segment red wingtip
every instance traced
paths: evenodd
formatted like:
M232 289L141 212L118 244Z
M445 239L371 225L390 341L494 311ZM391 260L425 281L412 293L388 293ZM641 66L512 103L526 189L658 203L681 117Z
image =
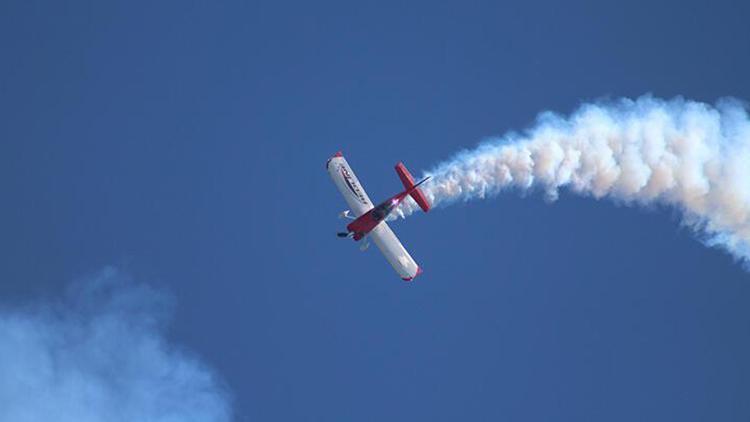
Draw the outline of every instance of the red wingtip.
M326 169L330 168L329 167L330 162L333 158L338 157L343 157L343 155L341 151L338 151L338 152L329 158L326 162Z
M412 277L401 278L403 280L408 282L411 281L418 276L423 272L422 268L418 266L416 274Z

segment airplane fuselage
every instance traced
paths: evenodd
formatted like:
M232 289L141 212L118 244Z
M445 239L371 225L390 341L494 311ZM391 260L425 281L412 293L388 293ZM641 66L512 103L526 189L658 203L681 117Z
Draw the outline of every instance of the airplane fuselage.
M394 196L374 207L347 225L347 230L353 234L353 239L356 241L360 240L370 232L394 210L408 194L407 190Z

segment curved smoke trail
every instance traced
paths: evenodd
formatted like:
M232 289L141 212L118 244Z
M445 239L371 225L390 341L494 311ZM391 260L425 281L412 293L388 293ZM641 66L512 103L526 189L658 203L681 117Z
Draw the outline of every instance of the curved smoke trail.
M434 206L444 206L455 202L490 197L510 188L523 190L538 189L554 200L562 189L582 195L610 199L627 205L668 205L680 211L684 223L692 228L706 244L724 248L748 267L750 263L750 120L746 109L739 100L724 99L715 106L679 98L667 101L645 96L635 100L623 99L610 103L585 104L567 118L551 113L541 114L535 126L522 135L509 134L485 143L473 150L460 153L425 174L434 178L422 189ZM419 208L411 199L403 203L399 213L404 218Z

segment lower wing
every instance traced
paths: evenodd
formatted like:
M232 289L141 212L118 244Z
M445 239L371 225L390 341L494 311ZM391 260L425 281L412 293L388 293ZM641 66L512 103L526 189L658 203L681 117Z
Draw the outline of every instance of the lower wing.
M368 235L375 243L392 266L399 274L403 280L410 281L415 277L422 272L422 271L414 260L409 254L385 221L381 221Z

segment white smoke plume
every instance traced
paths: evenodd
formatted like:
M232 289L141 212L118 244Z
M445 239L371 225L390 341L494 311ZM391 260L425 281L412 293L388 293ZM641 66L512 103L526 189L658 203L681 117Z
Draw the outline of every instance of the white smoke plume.
M70 288L66 299L57 303L40 304L14 309L0 309L0 422L58 421L63 422L171 421L221 422L231 420L229 397L222 383L212 371L195 358L176 348L165 339L163 329L171 313L172 301L169 296L145 285L133 283L129 278L110 268Z
M484 143L474 150L462 152L425 174L434 178L422 189L434 206L442 206L456 202L491 197L509 189L543 191L549 199L555 200L561 190L596 198L606 198L625 205L668 206L679 211L685 224L691 227L706 244L723 248L747 266L750 262L750 120L745 106L738 100L726 99L713 106L680 98L665 100L645 96L635 100L625 99L607 103L585 104L567 118L550 112L540 115L535 125L522 135L510 134ZM404 218L419 208L410 198L401 205L400 214Z

